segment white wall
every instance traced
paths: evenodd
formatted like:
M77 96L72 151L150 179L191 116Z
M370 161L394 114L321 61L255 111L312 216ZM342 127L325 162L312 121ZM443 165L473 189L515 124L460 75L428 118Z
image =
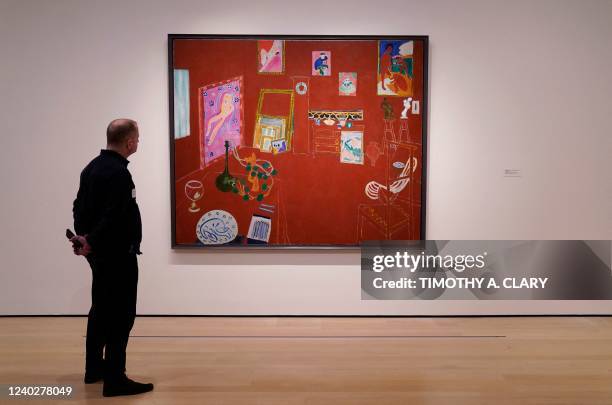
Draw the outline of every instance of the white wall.
M145 225L138 308L140 314L477 314L612 313L612 301L573 302L467 301L361 301L358 252L300 252L220 253L171 251L170 232L167 33L304 34L426 34L431 42L428 202L428 239L612 239L612 155L612 76L612 1L320 1L244 0L206 1L67 1L0 0L0 121L2 128L0 155L3 236L0 253L0 314L82 314L88 311L90 272L84 260L73 256L62 232L71 224L71 204L77 189L79 171L105 144L105 125L113 118L125 116L139 120L141 145L131 164ZM505 168L522 168L523 178L510 180L501 176Z

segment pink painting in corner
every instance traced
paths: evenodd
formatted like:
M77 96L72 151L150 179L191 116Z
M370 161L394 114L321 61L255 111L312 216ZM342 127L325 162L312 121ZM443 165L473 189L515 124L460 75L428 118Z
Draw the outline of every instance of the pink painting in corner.
M274 73L279 74L284 72L284 40L257 40L258 48L258 73Z

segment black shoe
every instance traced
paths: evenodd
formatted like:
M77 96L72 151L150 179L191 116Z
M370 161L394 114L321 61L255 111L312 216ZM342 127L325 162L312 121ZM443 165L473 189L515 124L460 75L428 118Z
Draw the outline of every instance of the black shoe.
M103 396L106 397L129 395L134 395L147 392L152 391L154 387L152 383L138 383L126 377L128 376L123 376L117 379L105 379L103 387Z
M87 384L91 384L99 382L103 380L103 372L86 372L84 378L84 383Z

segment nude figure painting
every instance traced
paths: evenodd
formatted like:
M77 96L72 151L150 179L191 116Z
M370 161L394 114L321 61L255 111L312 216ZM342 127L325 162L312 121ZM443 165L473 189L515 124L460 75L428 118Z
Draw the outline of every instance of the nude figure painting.
M243 114L242 103L242 76L228 80L208 85L199 89L200 99L201 140L202 163L204 167L216 159L224 156L225 152L224 144L226 140L230 142L231 148L242 143Z

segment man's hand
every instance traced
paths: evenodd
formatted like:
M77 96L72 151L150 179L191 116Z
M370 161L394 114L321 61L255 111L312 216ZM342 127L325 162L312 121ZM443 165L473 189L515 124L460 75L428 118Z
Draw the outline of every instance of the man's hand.
M78 235L73 236L70 240L73 244L73 251L75 255L79 255L86 256L90 253L91 253L91 247L84 236ZM77 245L80 243L80 246Z

